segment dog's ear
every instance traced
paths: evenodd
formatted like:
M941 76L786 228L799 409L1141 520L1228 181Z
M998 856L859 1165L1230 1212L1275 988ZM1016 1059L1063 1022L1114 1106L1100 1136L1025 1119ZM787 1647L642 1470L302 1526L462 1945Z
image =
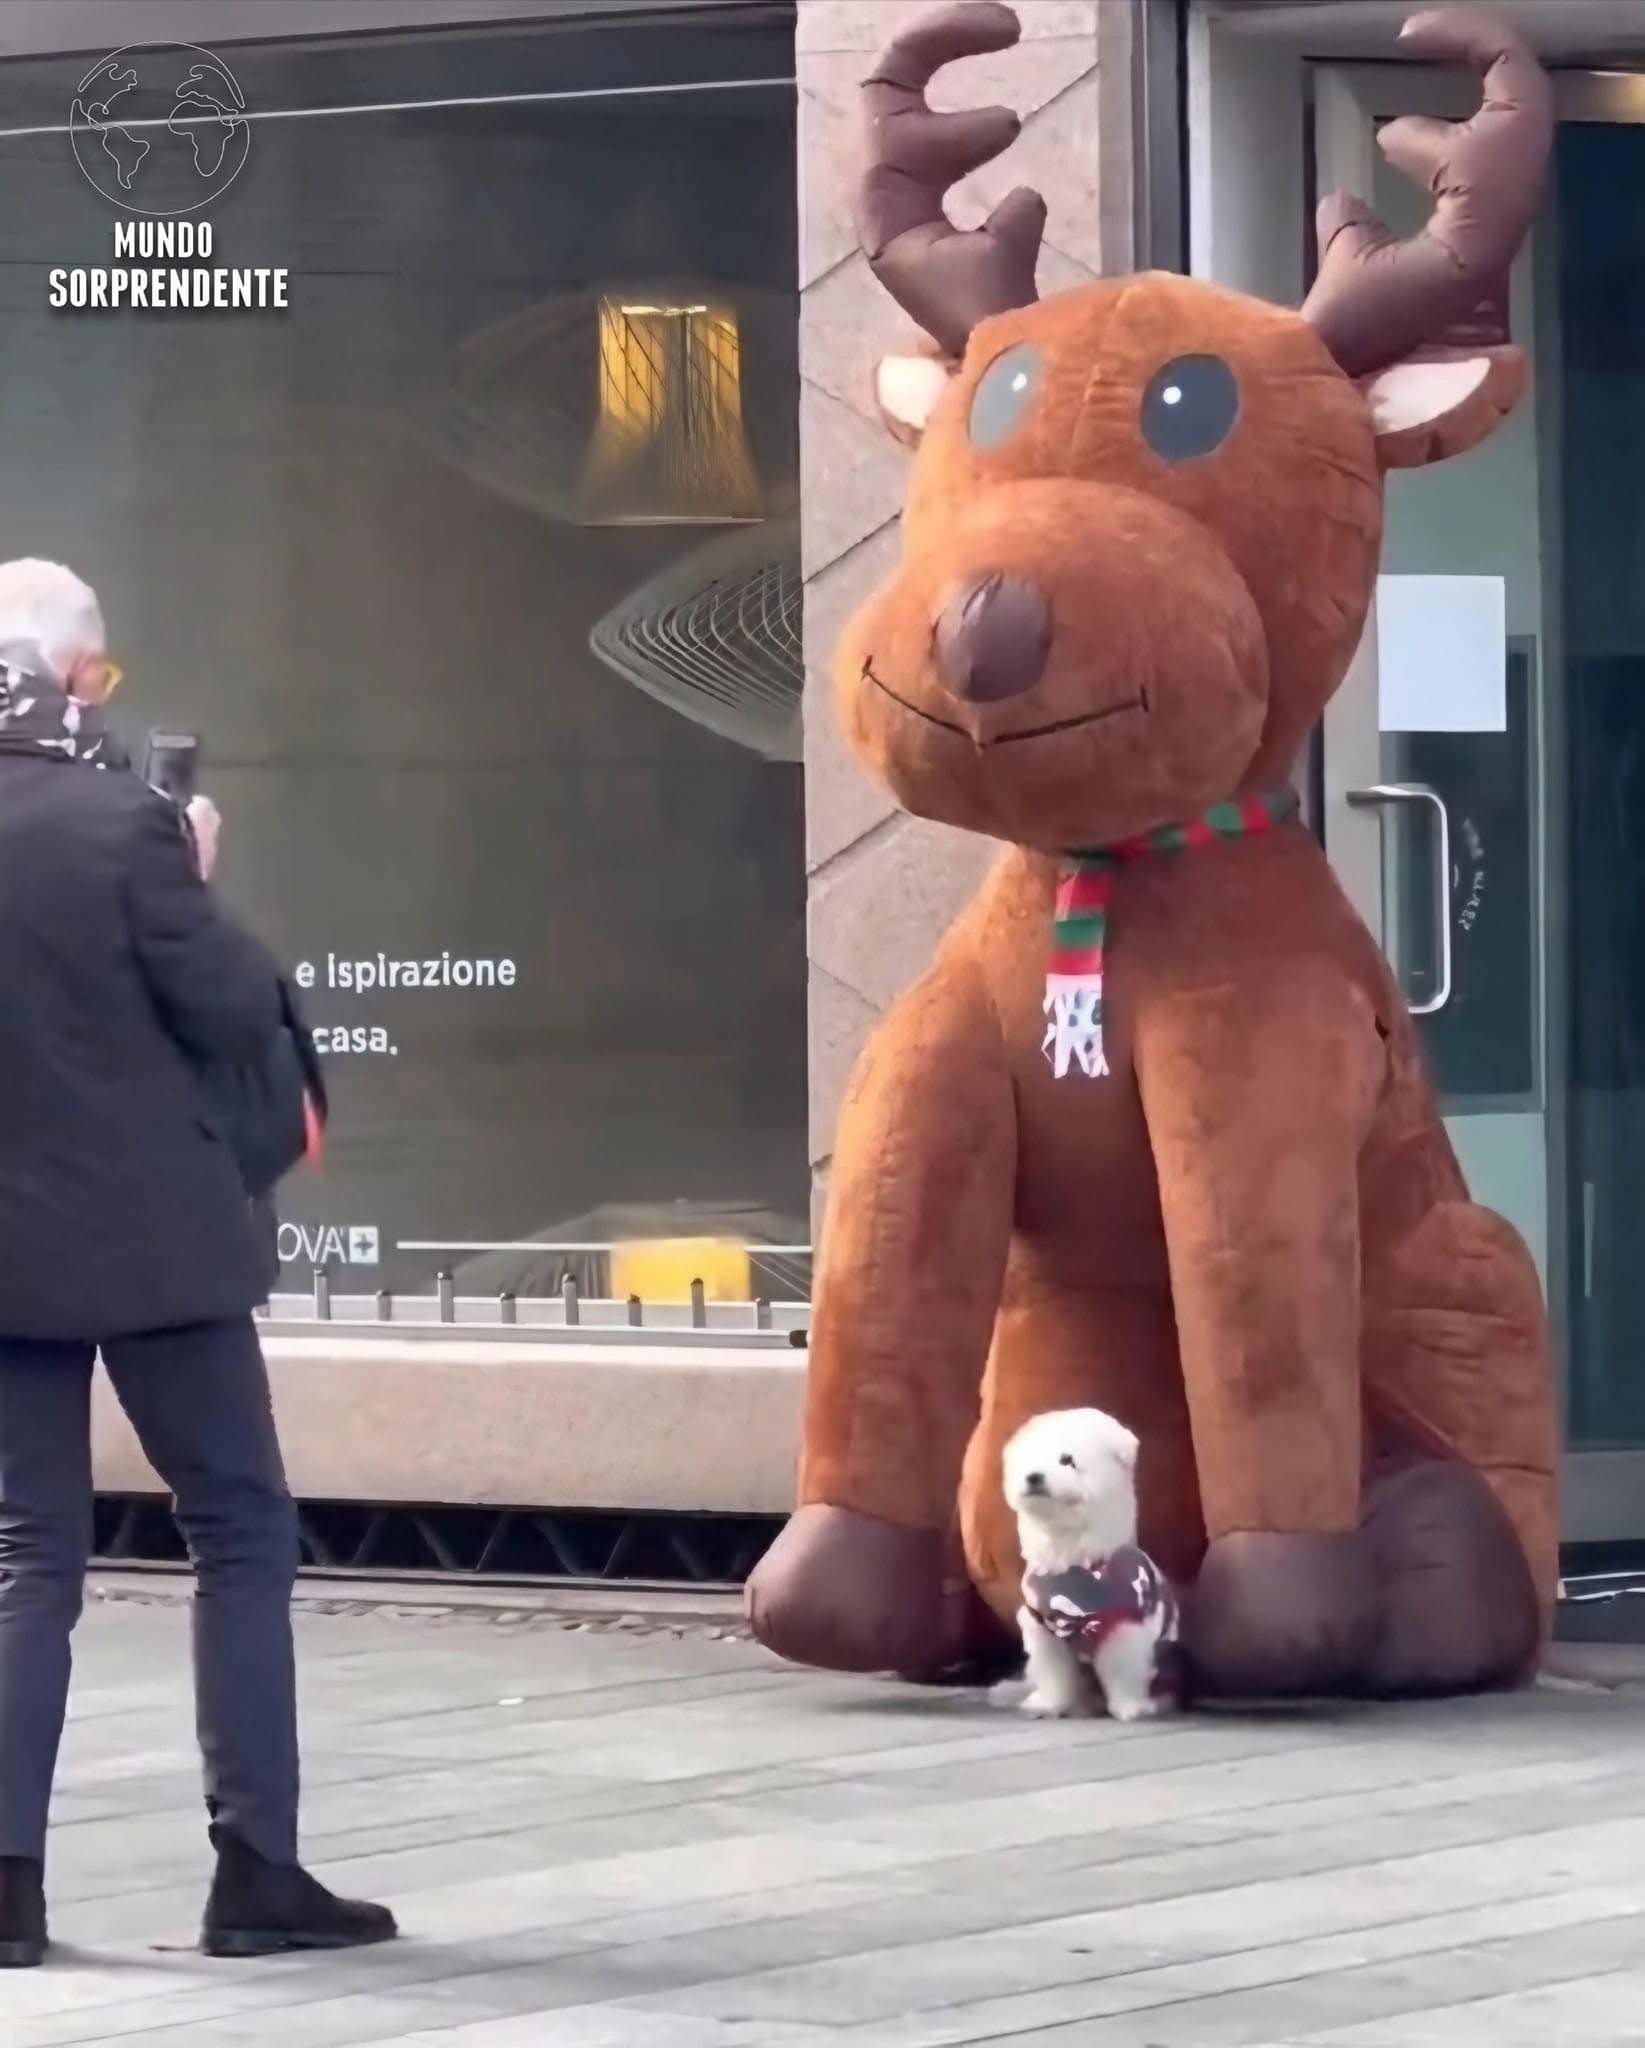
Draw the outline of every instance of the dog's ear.
M1135 1472L1140 1454L1140 1441L1132 1432L1121 1429L1118 1434L1117 1453L1125 1470Z

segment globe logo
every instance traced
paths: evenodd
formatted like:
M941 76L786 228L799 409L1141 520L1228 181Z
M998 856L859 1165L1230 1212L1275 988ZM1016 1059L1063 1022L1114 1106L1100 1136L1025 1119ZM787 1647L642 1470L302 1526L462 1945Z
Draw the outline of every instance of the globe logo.
M241 171L249 153L250 132L243 93L227 67L211 52L190 44L148 43L128 45L101 59L81 80L70 110L70 137L76 160L89 182L113 205L133 213L163 218L192 212L216 200Z

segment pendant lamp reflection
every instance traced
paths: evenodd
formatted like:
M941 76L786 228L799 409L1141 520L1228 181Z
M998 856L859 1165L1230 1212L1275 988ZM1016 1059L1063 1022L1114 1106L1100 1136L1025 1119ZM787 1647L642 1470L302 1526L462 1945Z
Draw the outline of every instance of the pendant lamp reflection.
M738 322L732 309L698 300L604 296L599 303L599 417L581 489L581 520L586 526L751 522L761 517L761 493L743 426Z

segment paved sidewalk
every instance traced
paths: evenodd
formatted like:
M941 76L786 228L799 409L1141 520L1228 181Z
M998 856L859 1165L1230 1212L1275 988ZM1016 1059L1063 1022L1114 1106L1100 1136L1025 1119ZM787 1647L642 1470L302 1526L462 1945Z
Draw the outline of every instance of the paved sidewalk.
M973 1698L789 1673L737 1639L568 1630L504 1615L304 1613L310 1856L330 1878L398 1907L408 1939L351 1957L213 1965L186 1951L206 1870L185 1695L185 1613L176 1603L99 1600L86 1621L53 1850L56 1967L0 1980L3 2048L125 2042L139 2048L935 2048L1004 2041L1016 2048L1461 2048L1608 2048L1645 2040L1645 1694L1548 1691L1490 1703L1190 1719L1144 1729L1023 1724Z

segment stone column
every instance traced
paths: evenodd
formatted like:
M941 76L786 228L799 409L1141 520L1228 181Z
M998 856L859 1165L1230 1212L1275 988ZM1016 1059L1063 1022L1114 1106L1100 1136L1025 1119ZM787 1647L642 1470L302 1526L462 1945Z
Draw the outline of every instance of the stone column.
M831 702L831 654L841 625L895 563L908 458L880 427L871 392L874 363L908 333L906 322L873 280L856 242L851 199L860 164L859 85L875 54L901 20L929 10L933 0L798 0L802 497L807 683L805 734L810 983L810 1120L815 1222L819 1222L838 1106L853 1063L876 1020L927 963L942 932L975 888L993 852L985 840L909 820L858 771L840 740ZM951 206L957 224L972 226L1013 186L1028 183L1044 192L1051 210L1039 278L1042 293L1090 279L1102 268L1104 229L1098 190L1099 49L1128 50L1132 0L1018 0L1024 40L1011 51L954 65L932 88L936 106L1008 103L1024 117L1023 134L1008 153L957 188ZM1128 208L1109 190L1108 241L1128 234Z

